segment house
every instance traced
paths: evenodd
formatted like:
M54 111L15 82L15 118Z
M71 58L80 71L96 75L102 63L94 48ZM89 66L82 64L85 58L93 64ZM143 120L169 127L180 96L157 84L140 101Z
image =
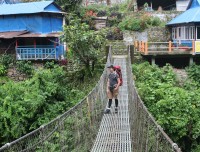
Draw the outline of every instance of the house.
M50 60L55 59L57 60L64 56L64 45L61 43L60 38L62 35L62 28L65 23L64 18L64 14L61 9L57 4L52 1L41 1L39 2L18 3L14 4L4 4L6 3L0 5L0 49L1 53L10 50L11 53L15 53L17 60Z
M177 43L184 46L188 46L188 47L192 46L192 42L196 41L195 42L195 48L196 53L199 52L200 52L200 50L196 48L198 48L200 40L200 0L191 0L189 3L189 4L186 11L175 18L168 23L167 25L171 30L171 35L173 42Z
M143 9L144 8L144 4L145 6L147 3L150 8L147 9L150 10L159 10L157 9L161 6L163 10L168 10L172 9L176 7L176 0L131 0L134 1L138 4L137 5L139 10Z
M179 11L186 11L188 5L190 1L191 0L177 0L176 3L176 10Z
M132 4L137 3L137 6L139 9L140 10L144 8L145 3L148 3L148 6L151 7L147 9L149 10L159 10L157 9L161 6L163 10L170 10L185 11L188 5L189 1L190 0L148 0L150 1L144 0L132 0Z

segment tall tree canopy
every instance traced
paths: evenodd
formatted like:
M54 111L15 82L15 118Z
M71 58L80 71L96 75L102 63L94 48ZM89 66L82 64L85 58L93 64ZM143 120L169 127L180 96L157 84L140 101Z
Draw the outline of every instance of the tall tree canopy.
M60 6L61 6L62 9L67 12L76 10L78 6L82 3L82 0L56 0L55 2Z

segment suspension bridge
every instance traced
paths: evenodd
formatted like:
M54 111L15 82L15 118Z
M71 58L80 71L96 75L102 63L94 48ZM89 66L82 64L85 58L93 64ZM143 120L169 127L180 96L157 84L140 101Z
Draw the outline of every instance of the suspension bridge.
M60 116L30 133L10 143L5 144L4 146L0 148L0 151L4 152L79 152L141 152L181 152L181 151L177 144L173 142L163 130L156 122L152 115L148 111L138 94L134 84L131 64L130 51L130 46L125 46L117 44L114 44L109 47L109 51L104 71L99 81L90 93L74 107ZM120 88L119 97L119 109L118 114L114 113L114 106L111 110L111 114L103 115L103 111L107 105L106 84L108 74L106 67L111 64L120 65L122 68L124 85Z

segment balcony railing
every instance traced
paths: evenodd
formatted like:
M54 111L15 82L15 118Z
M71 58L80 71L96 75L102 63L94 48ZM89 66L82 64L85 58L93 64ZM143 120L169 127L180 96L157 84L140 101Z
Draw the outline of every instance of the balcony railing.
M34 47L28 46L20 46L16 48L17 58L17 60L46 60L57 59L56 52L56 48L51 46L38 46Z
M134 44L136 50L145 55L148 55L150 53L168 53L170 54L176 52L182 52L184 51L189 54L195 54L195 41L189 42L185 42L180 44L177 42L170 42L172 41L166 42L147 42L139 41L135 41Z

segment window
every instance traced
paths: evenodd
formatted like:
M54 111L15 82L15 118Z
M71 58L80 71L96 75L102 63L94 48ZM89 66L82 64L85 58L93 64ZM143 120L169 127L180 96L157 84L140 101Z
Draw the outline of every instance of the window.
M189 35L190 35L189 31L189 27L186 27L185 30L185 39L189 39L190 38Z
M193 26L191 26L189 30L190 35L189 39L195 39L195 27Z
M172 28L172 38L175 39L176 39L176 28Z
M181 39L181 27L178 27L177 30L177 39Z
M197 31L196 36L197 34L197 39L200 40L200 26L197 26Z
M184 40L191 40L195 39L195 27L193 26L184 26L180 27L174 27L172 30L172 38L175 40L181 40L179 39ZM200 26L199 28L199 40L200 38Z

